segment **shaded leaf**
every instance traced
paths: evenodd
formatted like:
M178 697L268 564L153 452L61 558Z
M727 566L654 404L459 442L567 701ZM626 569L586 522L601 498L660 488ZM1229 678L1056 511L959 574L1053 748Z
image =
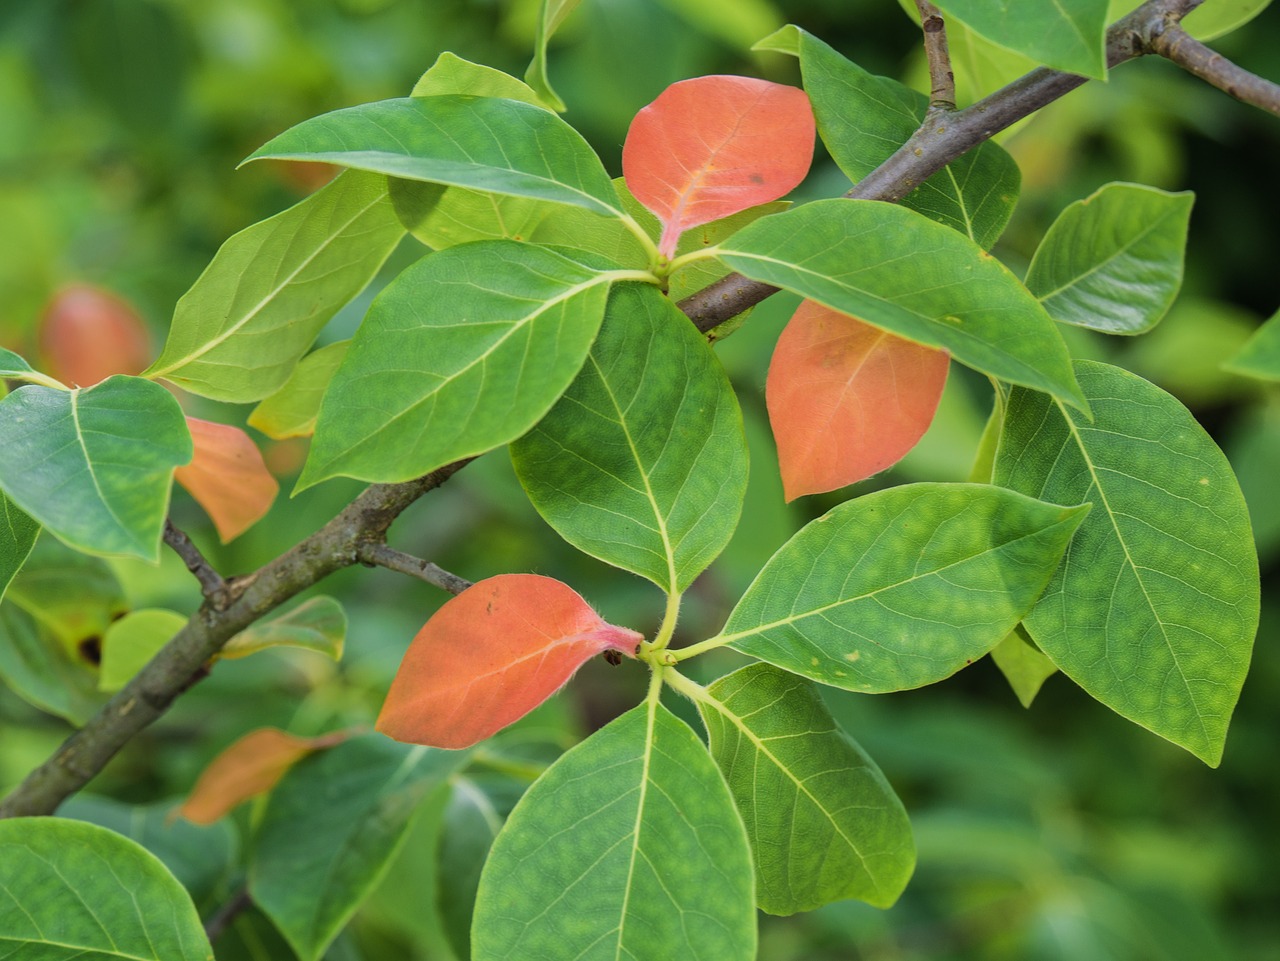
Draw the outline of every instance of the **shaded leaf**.
M553 34L582 0L541 0L541 9L537 21L535 36L534 57L525 74L525 79L544 103L559 112L564 112L567 107L551 86L547 72L547 48Z
M31 375L36 373L27 361L19 355L7 349L0 348L0 378L17 379L25 380L31 379ZM49 386L55 386L52 382Z
M89 387L115 374L136 375L146 368L152 357L147 326L133 305L109 290L86 284L74 284L58 291L44 308L38 327L39 347L51 373L62 382L72 386Z
M145 374L165 379L202 396L233 402L259 401L281 386L329 319L367 285L405 234L387 196L386 178L350 172L339 177L294 207L241 231L226 241L190 290L178 302L163 353Z
M811 164L815 132L813 114L806 95L800 89L751 78L731 76L708 76L674 83L633 118L623 148L623 170L630 192L664 224L658 250L667 257L674 256L679 238L685 230L782 197L802 182Z
M346 614L340 602L329 596L315 596L276 617L260 620L231 638L218 653L217 658L228 659L242 658L272 647L285 646L303 649L322 654L336 661L342 658L347 626Z
M668 961L675 958L713 958L717 961L748 961L755 958L756 940L752 871L746 835L723 781L696 734L653 699L626 713L565 754L526 792L497 838L481 877L473 925L473 961L524 961L531 958L629 958L638 961Z
M1107 73L1104 43L1107 24L1108 0L1074 0L1070 4L1056 0L1023 0L1016 4L995 0L942 0L939 7L987 38L1053 68L1097 79L1106 79Z
M991 657L996 666L1005 677L1023 707L1029 708L1044 682L1058 670L1056 665L1033 645L1024 628L1020 625L1002 641L991 650Z
M780 16L772 0L659 0L659 2L701 33L726 43L733 50L746 49L760 37L778 28Z
M63 718L75 726L82 726L106 700L97 690L97 671L91 663L68 649L50 629L14 603L7 601L0 605L0 678L20 698L38 709Z
M533 430L511 445L512 458L522 485L543 517L574 546L605 561L649 578L669 593L681 593L721 551L737 525L747 478L747 456L740 409L727 376L702 336L655 287L626 284L611 293L604 324L582 371L560 400Z
M1257 378L1272 380L1280 380L1280 313L1277 313L1254 333L1239 351L1222 365L1228 370Z
M719 639L739 651L834 687L871 693L911 689L944 679L989 651L1010 632L1041 594L1088 507L1061 507L981 484L913 484L876 492L841 504L806 526L774 555L734 608Z
M1248 666L1259 608L1258 570L1247 510L1230 465L1203 429L1174 397L1127 371L1094 362L1078 362L1076 372L1096 414L1093 423L1062 411L1040 393L1012 391L995 469L996 483L1054 500L1089 500L1095 504L1042 598L1024 622L1029 635L1063 672L1105 705L1215 766L1220 760L1228 723Z
M279 484L267 469L259 449L244 431L231 426L188 417L187 425L192 437L194 454L190 464L175 470L174 479L186 489L211 518L224 544L237 537L252 526L268 512L279 490Z
M175 612L161 609L144 609L130 612L110 625L102 639L102 652L98 686L100 691L111 692L119 690L180 630L187 624L188 618Z
M876 474L900 460L920 440L932 421L947 378L950 360L946 353L895 336L818 303L804 300L780 336L769 367L766 393L770 422L776 442L786 499L835 489Z
M182 413L174 397L161 386L134 377L114 376L93 387L67 391L29 384L0 400L0 487L24 511L71 546L90 553L134 555L157 561L174 468L191 460L192 446Z
M4 598L10 582L22 567L30 554L40 530L39 525L9 500L4 494L0 491L0 599Z
M280 440L292 437L309 436L313 433L323 395L337 369L345 358L351 341L345 340L318 349L302 358L282 386L260 402L248 416L248 424L273 439Z
M855 898L884 908L897 901L915 866L915 850L906 811L877 766L858 744L840 729L810 682L766 664L753 664L716 681L695 701L709 733L710 752L724 775L747 830L755 863L758 906L768 913L785 915L814 909L837 900Z
M745 227L721 244L721 257L730 266L753 279L777 285L910 340L949 351L954 358L996 378L1050 392L1077 407L1087 407L1074 380L1065 343L1041 305L1003 265L960 234L894 204L837 199L813 202L784 213L765 217Z
M378 718L377 729L397 740L452 749L468 747L517 720L560 689L583 663L611 648L633 658L641 634L605 623L576 592L554 579L530 574L507 574L485 579L445 603L425 624L408 649Z
M1116 334L1139 334L1151 328L1164 316L1181 286L1189 219L1194 196L1187 192L1174 194L1141 185L1112 183L1067 207L1046 232L1028 268L1025 283L1055 320Z
M40 622L71 653L90 645L97 646L111 623L128 610L125 593L111 566L102 560L71 549L53 537L45 536L38 539L23 568L11 583L7 598Z

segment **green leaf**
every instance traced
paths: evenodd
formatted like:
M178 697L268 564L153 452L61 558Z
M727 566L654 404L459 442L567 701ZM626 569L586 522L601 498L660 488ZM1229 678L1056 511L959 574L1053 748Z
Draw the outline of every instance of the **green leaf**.
M172 611L160 609L144 609L133 611L111 624L103 638L99 682L99 689L108 692L119 691L187 622L187 617Z
M336 661L341 659L347 627L346 615L341 603L334 598L322 595L310 598L292 609L276 617L259 621L234 636L219 652L219 658L240 658L272 647L285 646L303 649L322 654Z
M655 287L625 284L611 292L603 327L579 375L556 405L533 430L510 446L517 475L537 510L569 542L590 555L648 578L671 594L681 593L724 548L737 525L747 480L747 457L741 414L730 382L704 338Z
M8 601L0 605L0 678L20 698L38 709L63 718L75 726L82 726L101 706L106 698L97 691L97 673L89 661L69 650L51 630L15 604Z
M125 593L111 566L106 562L71 549L52 536L40 537L22 570L11 583L6 600L20 607L37 620L70 652L75 652L84 644L98 646L110 624L128 610Z
M766 664L753 664L716 681L695 700L709 735L710 752L724 775L745 824L755 860L758 906L768 913L785 915L814 909L837 900L854 898L887 908L899 897L915 866L915 851L906 811L877 766L854 741L837 726L812 683Z
M1209 0L1193 10L1183 19L1182 26L1193 36L1203 41L1212 40L1231 32L1253 19L1269 5L1272 0Z
M1049 392L1084 410L1088 407L1075 382L1065 343L1043 308L1007 268L964 237L913 212L889 203L838 199L813 202L787 212L762 218L728 238L720 247L722 260L748 277L788 289L908 339L948 350L956 359L996 378Z
M761 36L777 29L781 19L778 11L770 0L659 0L660 3L703 34L729 45L734 50L746 49Z
M553 34L582 0L541 0L541 9L536 28L534 57L525 74L525 80L536 92L541 100L558 112L565 112L566 105L551 87L547 73L547 46Z
M40 530L40 526L14 504L0 491L0 599L3 599L11 581L22 567L30 554Z
M133 961L212 961L213 953L192 900L168 869L143 847L107 829L76 820L47 817L0 820L0 857L4 883L0 887L0 956L35 961L83 961L90 958L118 958Z
M1174 194L1142 185L1111 183L1065 209L1045 234L1028 269L1025 284L1055 320L1116 334L1138 334L1150 329L1164 316L1181 286L1189 220L1194 197L1188 192Z
M456 95L392 99L342 109L307 120L269 142L245 160L284 159L326 162L393 176L579 206L609 216L619 216L618 199L600 160L579 133L554 114L533 105L505 99Z
M1280 311L1258 329L1235 355L1223 364L1224 369L1249 376L1270 380L1280 380Z
M248 884L255 903L267 913L303 961L316 961L380 879L400 847L419 802L466 760L467 754L397 744L377 734L353 739L311 756L294 766L272 793L258 829Z
M226 241L194 285L178 302L164 351L143 376L166 379L199 395L231 402L249 402L264 398L283 385L320 330L339 309L364 289L405 234L388 198L386 178L358 173L345 173L296 206L237 233Z
M401 273L373 303L322 403L310 456L297 486L300 490L335 475L388 483L407 480L463 457L479 454L514 440L533 426L561 395L582 366L603 317L611 274L591 269L546 249L501 240L454 247L425 257Z
M260 402L248 416L248 424L275 440L309 435L313 433L323 396L334 374L346 356L351 341L345 340L322 347L303 357L283 385Z
M872 75L811 34L789 25L756 45L753 49L776 51L799 57L805 89L812 103L820 135L838 166L855 183L874 170L917 131L928 109L928 97L889 78ZM983 143L926 180L903 199L901 204L968 236L983 248L989 248L1000 236L1016 205L1021 177L1012 156L994 143Z
M995 469L995 482L1044 499L1093 501L1095 508L1081 526L1064 562L1024 625L1036 644L1064 672L1100 702L1215 766L1219 763L1229 720L1247 670L1259 611L1258 567L1246 507L1230 465L1203 429L1175 398L1131 373L1099 363L1078 362L1076 372L1096 414L1093 422L1063 411L1041 394L1013 390Z
M823 683L853 691L880 693L915 688L942 680L988 652L1013 629L1045 587L1088 507L1061 507L981 484L912 484L873 493L841 504L803 528L774 555L737 604L717 640L747 654Z
M74 548L96 554L127 554L157 561L174 468L190 461L193 448L182 411L174 397L160 385L133 377L114 376L92 387L68 391L33 385L22 387L0 401L0 487L25 512Z
M1023 706L1029 708L1044 682L1057 671L1057 666L1033 645L1021 624L991 651L992 660L1006 679Z
M410 94L414 97L425 97L460 94L515 100L536 106L549 107L529 85L514 77L494 68L468 61L446 50L439 55L436 61L418 80Z
M1106 79L1107 71L1104 45L1107 23L1108 0L1073 0L1069 4L1056 0L1021 0L1016 4L1001 0L942 0L938 5L944 13L955 17L989 40L1025 55L1052 68L1097 79Z
M626 713L562 756L524 795L496 840L481 877L472 930L473 961L529 961L534 958L629 959L636 961L706 958L718 961L750 961L755 958L754 886L746 835L726 786L696 734L653 699Z
M0 379L10 379L23 380L58 389L66 389L65 385L53 378L40 373L31 368L25 359L15 353L0 347Z

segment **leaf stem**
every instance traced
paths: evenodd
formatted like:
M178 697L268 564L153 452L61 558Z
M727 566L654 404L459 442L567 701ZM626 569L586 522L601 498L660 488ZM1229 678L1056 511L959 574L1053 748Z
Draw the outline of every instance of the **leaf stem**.
M693 645L670 652L678 663L685 660L726 645L733 639L734 635L725 635L721 634Z
M32 384L64 391L70 391L77 388L73 388L50 376L35 371L16 373L6 375L5 379L25 381Z
M682 596L678 591L667 595L667 602L663 620L658 632L649 650L657 652L666 650L673 635L678 619Z
M712 258L718 255L720 248L720 245L694 250L671 259L667 269L669 274L689 264L699 260Z
M680 673L674 668L668 668L664 676L665 681L671 688L695 703L704 703L710 700L705 688Z
M660 255L657 244L643 227L630 215L620 211L620 220L626 229L634 235L648 254L651 265L657 264Z

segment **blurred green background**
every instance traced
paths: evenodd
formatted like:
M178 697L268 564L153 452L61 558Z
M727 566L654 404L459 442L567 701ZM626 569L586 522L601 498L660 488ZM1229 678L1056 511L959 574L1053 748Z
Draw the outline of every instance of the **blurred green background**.
M1217 771L1112 714L1056 675L1027 712L987 660L935 688L878 698L833 694L832 708L901 792L918 834L919 869L902 902L886 913L848 902L792 919L762 918L762 961L1012 959L1280 960L1280 763L1280 594L1280 389L1224 373L1218 365L1280 304L1280 204L1269 181L1280 169L1280 122L1155 61L1140 61L1070 95L1004 140L1023 168L1023 198L997 254L1020 272L1057 211L1114 179L1196 192L1184 293L1155 333L1129 342L1067 331L1076 354L1121 362L1178 395L1221 443L1239 474L1254 518L1264 574L1262 630L1221 768ZM520 75L530 56L537 3L512 0L0 0L0 344L39 362L34 333L44 304L68 282L99 284L129 299L148 321L158 351L173 305L228 235L295 202L321 182L306 166L235 164L276 132L322 111L403 94L443 50ZM788 21L813 32L868 69L921 84L917 29L893 0L585 0L552 44L551 77L578 125L615 175L629 118L671 81L708 73L744 73L797 83L792 61L749 53L750 44ZM315 655L270 653L222 665L109 768L92 789L131 804L150 804L185 793L206 760L240 734L269 723L306 735L371 720L408 640L445 596L405 577L360 568L322 585L348 606L347 656L337 666ZM724 557L691 590L677 644L713 634L756 569L801 524L851 495L908 480L964 480L990 402L983 380L955 367L940 413L924 443L893 471L850 489L784 506L762 400L770 349L795 300L776 296L719 349L743 399L754 462L744 524ZM522 497L504 452L493 452L415 506L393 530L393 543L473 580L504 571L536 571L570 582L610 620L653 632L662 600L649 584L577 554L547 529ZM443 815L427 809L391 880L329 954L330 958L452 958L444 933L422 904L434 896L430 854ZM287 498L305 448L256 436L286 490L265 521L226 547L187 495L175 493L174 516L226 574L251 570L315 529L359 489L339 481ZM560 747L635 703L644 685L639 668L592 663L525 731ZM0 687L0 789L15 783L70 730ZM120 586L99 601L107 617L123 605L193 611L199 598L182 565L168 557L160 568L112 562ZM1214 47L1261 75L1280 80L1280 8L1273 7ZM252 912L217 945L219 959L290 957ZM233 846L246 844L249 814L241 811L198 895L207 912L236 885ZM321 343L349 336L378 286L425 250L408 239L372 290L334 318ZM821 158L800 197L833 196L848 184ZM184 397L189 413L242 425L248 411ZM705 679L736 666L730 653L698 660Z

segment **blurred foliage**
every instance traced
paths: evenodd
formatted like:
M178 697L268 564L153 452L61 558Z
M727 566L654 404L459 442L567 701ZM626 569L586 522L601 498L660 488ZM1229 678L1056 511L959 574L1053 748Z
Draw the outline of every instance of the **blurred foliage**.
M833 710L883 767L911 811L921 849L917 875L900 905L885 913L852 902L762 924L762 961L1004 959L1280 960L1276 742L1280 721L1280 498L1280 392L1218 367L1280 302L1274 259L1280 236L1266 173L1280 154L1280 123L1158 62L1140 61L1048 108L1003 141L1022 167L1023 197L996 254L1020 272L1058 211L1114 179L1195 192L1185 288L1172 313L1151 335L1131 341L1066 330L1075 354L1125 363L1180 397L1227 450L1251 505L1264 569L1263 624L1222 767L1216 771L1110 713L1057 674L1026 712L991 664L981 663L938 688L880 698L834 695ZM147 319L158 349L173 305L228 235L303 198L325 175L296 164L234 165L273 134L324 110L404 94L443 50L520 75L529 61L538 3L523 0L2 0L0 25L0 344L38 360L35 331L44 305L67 283L95 283L128 298ZM921 84L916 28L893 0L585 0L552 43L549 74L577 124L615 173L630 116L670 82L703 73L737 72L796 82L793 60L747 52L750 41L794 21L870 70ZM269 723L306 736L371 721L408 640L445 597L429 586L380 570L351 569L322 586L345 602L350 623L343 661L280 650L221 664L96 780L93 791L125 804L158 805L186 792L209 759L241 734ZM848 490L783 505L762 398L771 346L795 299L775 296L718 349L741 394L754 466L743 523L725 556L690 590L677 644L711 635L761 564L801 524L851 495L908 480L964 480L991 401L987 384L955 367L937 421L919 448L894 470ZM495 451L414 507L393 529L393 543L471 579L506 571L535 571L567 580L610 620L652 633L661 617L661 596L648 584L577 553L555 537L526 502L504 453ZM424 908L435 881L427 866L446 814L442 798L431 800L392 877L327 957L451 959L449 930ZM494 742L494 770L525 767L634 704L644 688L639 669L592 662L513 747ZM333 481L276 504L267 519L225 548L191 499L175 493L174 516L225 573L249 571L306 535L350 500L358 485ZM0 790L15 783L60 741L69 728L0 689ZM129 605L194 611L199 593L179 561L167 553L158 569L135 562L112 563ZM1214 46L1260 75L1280 79L1280 6ZM267 922L250 912L218 944L219 958L289 957ZM256 437L288 491L306 444ZM798 199L833 196L848 183L822 159ZM183 398L189 413L241 425L248 410ZM321 343L350 336L372 291L335 317ZM239 884L234 870L201 896L206 915ZM733 654L722 652L695 662L705 681L736 665ZM422 253L410 239L388 265L384 280ZM250 806L235 822L243 850L255 815Z

